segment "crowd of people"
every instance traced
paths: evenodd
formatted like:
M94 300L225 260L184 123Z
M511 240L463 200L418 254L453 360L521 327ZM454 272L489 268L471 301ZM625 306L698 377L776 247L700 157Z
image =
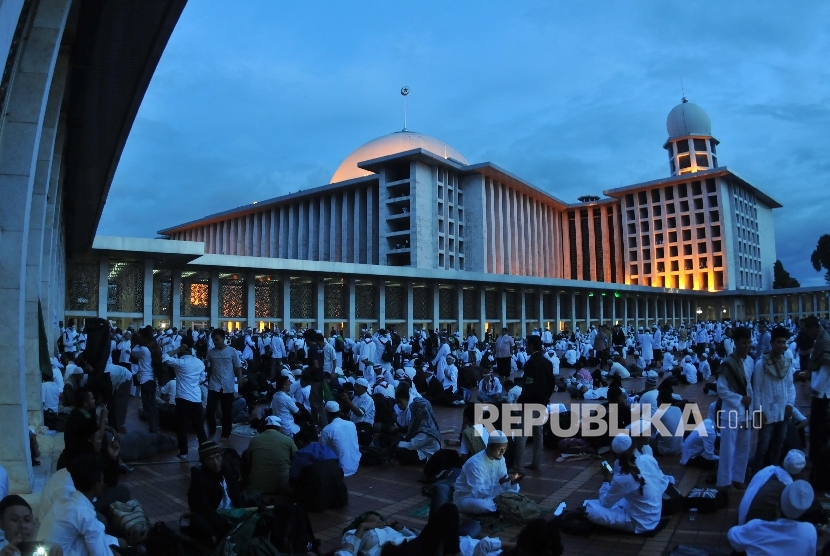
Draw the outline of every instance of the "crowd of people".
M396 554L478 554L562 554L557 519L530 519L514 544L480 536L480 519L505 512L509 501L523 501L520 488L525 469L539 470L545 446L573 446L614 460L597 495L576 512L595 525L636 534L652 533L660 526L664 492L676 481L661 471L660 458L671 457L707 472L706 481L721 492L741 495L739 521L724 541L746 554L776 554L775 547L788 546L793 554L816 553L816 515L823 515L814 493L830 491L830 482L822 471L830 461L827 415L830 386L830 341L825 324L811 316L799 322L713 322L645 328L600 325L583 331L537 329L525 338L488 330L480 340L475 332L417 331L401 338L395 329L365 330L354 340L336 330L178 329L79 330L72 319L62 327L50 377L44 374L42 390L45 422L63 428L66 447L44 491L35 532L32 510L19 496L0 497L0 527L6 533L0 555L19 553L15 545L35 538L66 554L130 553L109 515L112 504L132 500L118 476L132 470L120 457L130 399L138 396L148 435L175 430L179 460L196 462L190 475L188 535L218 545L237 525L234 509L294 500L311 512L342 506L349 500L344 480L362 467L394 460L400 465L423 465L432 499L429 523L420 534L374 514L364 516L344 533L338 555ZM622 434L575 434L558 439L546 423L500 431L476 423L474 401L486 404L485 414L508 403L540 404L566 428L577 416L551 401L554 392L567 392L571 398L601 404ZM673 388L694 384L714 397L705 419L689 432L682 429L685 401ZM457 450L444 448L434 409L436 405L459 408L462 427ZM236 425L256 431L244 453L236 453L228 441ZM810 382L811 401L809 419L796 408L794 383ZM645 379L644 391L624 388L632 376ZM198 441L198 462L188 451L191 434ZM531 460L525 465L527 442L532 442ZM808 482L799 478L809 464Z

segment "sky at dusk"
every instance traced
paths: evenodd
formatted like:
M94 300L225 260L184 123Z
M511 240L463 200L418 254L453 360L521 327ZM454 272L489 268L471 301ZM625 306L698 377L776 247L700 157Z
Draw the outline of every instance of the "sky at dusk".
M402 85L409 85L407 128L439 138L458 149L470 163L490 161L568 203L583 195L668 176L665 117L684 95L710 113L720 163L785 205L775 215L777 257L803 285L821 285L823 273L814 271L808 260L819 236L830 231L830 2L518 2L316 2L191 0L185 9L152 80L123 153L97 233L154 238L158 230L249 203L328 183L339 163L361 143L403 128Z

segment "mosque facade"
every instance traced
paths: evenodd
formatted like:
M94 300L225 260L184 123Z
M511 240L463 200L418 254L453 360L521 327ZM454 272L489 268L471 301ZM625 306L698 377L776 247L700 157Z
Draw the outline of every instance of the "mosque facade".
M405 130L369 141L345 158L327 185L240 207L159 231L163 239L96 238L92 258L68 274L68 292L98 290L97 295L67 295L67 317L105 316L121 324L151 322L158 326L339 326L351 335L360 327L424 327L485 330L494 325L524 334L533 327L572 328L610 321L641 325L686 322L700 318L773 318L828 310L827 291L800 289L795 306L771 291L776 256L772 211L782 205L718 162L717 142L704 109L683 99L667 117L668 177L606 191L604 197L582 197L578 203L567 203L492 163L471 163L452 146L426 135Z

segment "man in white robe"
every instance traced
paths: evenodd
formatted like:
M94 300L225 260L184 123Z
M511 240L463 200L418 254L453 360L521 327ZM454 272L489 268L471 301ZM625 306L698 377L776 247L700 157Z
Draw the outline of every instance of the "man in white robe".
M641 346L641 354L647 366L648 364L649 366L654 358L653 347L653 339L651 334L641 328L638 338Z
M817 534L815 526L810 523L796 521L813 504L814 492L809 483L800 479L785 487L780 500L781 510L784 517L774 521L755 519L745 524L731 527L726 535L733 550L744 552L748 556L787 555L816 555Z
M359 345L360 350L358 355L359 369L362 373L365 379L371 384L373 384L375 379L374 367L376 347L371 335L367 333L364 338L364 339Z
M330 401L325 404L325 410L328 423L320 433L320 443L329 447L337 454L340 466L343 471L345 477L353 475L357 472L361 456L355 423L341 419L340 408L338 402Z
M507 437L502 431L495 431L489 436L486 449L469 458L463 466L460 474L456 480L454 490L453 501L462 513L479 514L491 513L497 510L495 498L505 492L519 492L519 482L522 476L518 473L508 474L504 456L507 449Z
M749 328L738 328L733 331L735 350L721 365L716 383L718 396L722 401L722 408L720 454L716 487L723 490L732 485L742 491L745 487L744 483L749 457L751 434L751 423L748 419L748 412L752 406L752 385L750 380L755 364L748 355L751 347L751 338Z

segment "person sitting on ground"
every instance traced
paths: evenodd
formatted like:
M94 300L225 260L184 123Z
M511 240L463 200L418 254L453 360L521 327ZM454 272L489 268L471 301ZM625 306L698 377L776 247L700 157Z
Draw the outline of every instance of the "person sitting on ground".
M780 503L781 495L786 486L790 484L799 477L801 472L806 465L806 456L801 450L792 450L786 454L782 467L771 465L760 470L751 480L740 503L738 511L738 524L742 525L754 519L761 519L767 521L774 521L780 518Z
M635 454L635 447L631 437L627 434L618 434L612 442L612 450L617 457L618 469L612 475L605 471L605 481L600 489L598 500L586 500L585 505L586 514L589 520L595 524L619 530L638 534L653 531L660 523L662 507L662 496L665 489L664 476L657 476L654 466L638 466L638 458ZM651 456L639 456L646 459Z
M483 374L482 378L478 385L478 392L477 397L479 402L497 402L501 400L502 386L501 382L497 377L492 370Z
M472 456L484 450L486 447L489 436L487 429L483 424L475 423L475 404L469 402L463 410L462 417L461 437L459 451L462 463ZM482 416L485 419L489 417L489 410L485 409Z
M288 377L281 375L277 377L276 386L277 390L273 396L270 406L272 414L280 420L281 424L280 432L292 438L301 428L295 422L294 417L301 411L295 401L289 394L291 384Z
M646 418L650 418L653 412L657 410L659 404L657 399L659 393L657 389L657 383L658 377L656 371L649 371L645 373L646 378L645 389L639 396L638 402L640 415Z
M79 437L79 430L83 428L85 423L90 422L96 424L95 414L96 402L93 393L85 388L79 388L75 391L74 406L67 419L64 435L64 447L69 448L78 441L84 441L85 437Z
M816 555L817 534L815 526L810 523L796 521L812 506L814 498L814 492L808 481L798 480L786 486L780 495L780 506L783 517L772 521L754 519L742 525L733 526L727 533L727 538L732 548L749 556L762 556L787 554L798 555Z
M714 422L709 419L704 419L686 438L683 442L681 459L680 463L689 467L694 467L708 471L707 484L714 484L716 477L716 473L719 457L715 452L715 445L717 434Z
M190 528L195 536L211 538L215 544L230 531L232 524L228 518L220 514L218 510L227 510L244 506L236 481L225 476L222 463L222 449L215 441L206 441L199 446L199 455L201 466L191 467L191 482L188 492L188 506L192 514Z
M408 425L402 440L398 444L394 451L394 455L398 462L404 464L412 464L426 461L441 448L441 437L431 403L421 396L410 400L411 395L409 386L404 384L396 390L395 395L396 403L401 410L408 413Z
M520 488L519 483L522 476L517 473L508 474L504 455L507 449L507 437L502 431L493 431L488 438L487 447L482 451L470 457L464 464L454 486L453 501L462 512L472 514L485 514L497 511L495 498L505 492L519 492Z
M680 408L671 404L673 400L672 393L669 388L663 388L661 383L658 395L658 403L661 408L654 413L655 418L658 418L669 434L664 436L655 426L655 430L650 441L651 446L656 455L660 455L665 456L679 454L682 452L683 444L682 412ZM668 407L662 408L667 405Z
M289 483L289 471L292 459L297 451L297 447L292 439L280 431L281 427L280 419L275 416L268 416L265 420L265 429L250 440L249 446L243 453L242 457L245 467L250 470L247 480L247 486L249 490L263 494L272 495L282 494L287 496L292 492Z
M38 540L51 542L60 546L64 554L84 556L113 556L111 546L126 547L125 541L106 534L104 525L97 517L93 502L103 491L105 487L103 473L100 460L96 454L85 454L71 461L68 468L75 490L67 497L57 501L44 517L36 536Z
M367 423L370 427L374 425L375 417L375 404L373 398L368 394L369 383L365 378L361 377L356 380L354 384L354 398L350 399L347 392L341 392L339 404L349 410L349 418L354 424Z
M289 472L289 479L296 488L295 480L299 480L304 468L318 462L332 460L339 461L337 454L329 447L319 442L317 433L313 425L308 424L304 424L295 436L294 440L298 448L297 452L294 455Z
M4 535L0 542L0 556L16 556L20 554L19 543L35 541L35 523L31 506L20 495L9 495L0 500L0 529ZM62 556L63 552L60 546L50 543L44 543L49 555Z
M328 423L320 433L320 442L330 448L337 454L340 465L346 477L353 475L357 472L361 457L357 435L356 425L350 421L342 419L339 403L330 401L325 404L325 411Z
M615 354L613 361L609 365L608 377L612 377L617 376L621 379L626 379L630 378L631 374L627 367L625 365L625 361L620 354Z

